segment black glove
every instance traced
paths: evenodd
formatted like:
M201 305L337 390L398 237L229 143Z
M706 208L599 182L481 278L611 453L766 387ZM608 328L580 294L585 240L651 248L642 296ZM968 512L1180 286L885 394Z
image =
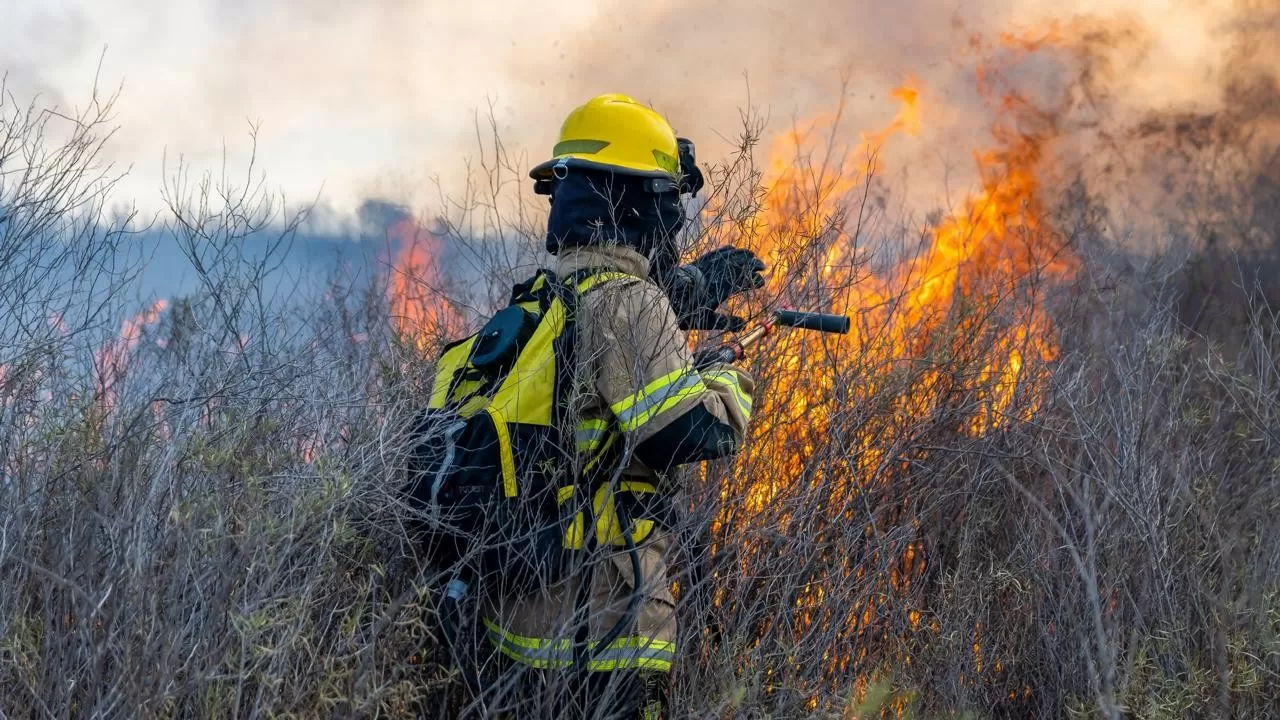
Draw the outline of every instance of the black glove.
M718 364L733 363L743 360L743 354L740 347L730 344L727 344L699 350L693 354L693 364L695 369L702 370Z
M681 319L679 325L682 330L701 330L739 332L746 328L746 322L743 318L733 315L702 309L691 315Z
M692 263L676 269L668 283L667 291L682 329L741 330L746 323L740 318L715 312L718 307L731 296L762 287L766 284L762 273L766 266L754 253L745 249L724 247L703 255Z

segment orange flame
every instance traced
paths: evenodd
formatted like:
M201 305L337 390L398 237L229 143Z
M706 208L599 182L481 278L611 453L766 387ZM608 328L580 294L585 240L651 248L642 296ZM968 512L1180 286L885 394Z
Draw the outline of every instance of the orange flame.
M754 248L772 267L768 296L803 307L817 304L856 316L850 334L842 338L799 332L782 335L768 352L768 387L761 395L740 471L722 484L726 523L742 508L750 518L773 511L798 479L827 496L826 508L853 507L857 493L876 492L892 503L883 478L903 465L885 439L948 417L954 432L981 435L1014 420L1026 420L1038 410L1042 367L1058 355L1057 337L1039 291L1046 282L1069 278L1076 265L1047 219L1040 197L1043 152L1057 134L1051 123L1025 123L1017 97L999 98L991 148L974 152L981 185L927 232L923 248L872 271L872 259L859 244L864 233L847 221L862 200L881 146L920 129L924 94L913 80L891 94L900 104L895 118L882 129L862 133L854 150L832 157L830 137L818 142L814 130L833 130L831 118L821 118L775 142L763 207L733 241ZM856 651L831 658L833 681L853 664L868 662L876 625L893 628L894 618L883 617L890 593L906 599L924 570L928 545L918 538L885 546L893 555L886 564L879 555L834 560L827 572L853 577L870 588L867 601L836 609L826 604L820 579L797 597L802 629L830 621ZM913 632L931 627L907 599L900 620ZM858 367L857 386L840 385L831 359ZM792 517L770 515L771 532L787 533ZM979 72L980 90L989 95L991 74ZM836 459L820 450L834 442L843 446ZM959 396L965 398L962 409L938 405ZM827 522L864 522L851 513ZM867 537L889 530L865 524ZM857 408L875 405L876 411L859 414ZM975 640L975 663L983 662ZM810 459L827 457L818 467Z
M448 339L449 334L458 329L459 318L452 312L441 289L442 274L440 269L441 243L435 235L406 218L397 222L388 229L388 236L400 246L394 260L387 290L392 319L401 336L408 339L422 351L426 351L440 338Z
M140 341L142 331L145 327L155 324L167 306L167 301L161 299L139 314L124 320L118 337L105 342L95 355L96 385L95 397L104 414L112 412L116 405L115 386L124 375L132 353Z
M815 143L813 130L830 128L831 118L820 118L803 131L788 132L775 144L764 207L745 227L740 243L753 247L772 266L769 294L788 301L820 301L856 312L857 320L840 353L886 371L917 356L941 340L955 352L973 354L977 369L968 380L979 401L963 429L982 434L1006 421L1028 358L1051 359L1058 353L1052 325L1037 302L1007 303L1008 298L1033 292L1040 277L1065 277L1072 267L1069 258L1056 254L1051 229L1044 227L1036 169L1047 135L1016 134L999 125L994 130L997 148L975 153L982 189L967 198L953 214L934 225L925 251L905 258L886 271L871 274L858 246L860 238L841 221L852 195L867 182L880 146L897 136L914 134L921 124L920 91L914 80L891 93L900 104L896 117L882 129L862 133L857 149L815 167L804 155ZM778 372L757 413L777 420L759 430L749 452L769 460L776 472L753 478L746 493L748 510L766 507L790 478L794 478L827 430L830 401L837 393L823 373L801 373L801 358L830 352L833 340L795 332L779 341ZM981 321L963 308L1009 305L1018 314L1009 330L980 352L970 342ZM899 412L920 419L934 411L931 389L943 378L926 371L917 378L914 390L898 400ZM865 427L853 444L859 452L859 469L869 477L882 459L874 428ZM799 443L795 432L769 432L778 425L794 426L808 427Z

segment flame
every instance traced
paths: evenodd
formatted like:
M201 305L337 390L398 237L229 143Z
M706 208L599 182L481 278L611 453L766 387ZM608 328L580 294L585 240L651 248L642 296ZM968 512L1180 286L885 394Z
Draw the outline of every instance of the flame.
M116 398L115 387L126 371L131 355L141 339L142 330L146 327L155 324L167 306L167 301L161 299L142 312L123 321L118 336L105 342L95 354L95 397L100 408L104 414L110 413L116 406Z
M793 599L796 633L807 633L820 623L833 623L840 639L828 648L829 676L836 683L856 665L854 685L865 689L878 678L864 666L886 661L872 646L896 622L897 632L938 632L938 627L913 600L931 548L916 521L900 512L889 519L909 529L900 539L884 542L886 529L851 511L859 494L878 493L876 502L889 507L908 490L889 486L886 477L910 477L911 466L885 438L902 437L915 427L942 427L960 436L981 436L1012 422L1030 419L1040 408L1044 366L1059 354L1056 332L1041 295L1044 286L1071 277L1076 265L1049 221L1041 196L1046 147L1058 137L1053 122L1027 122L1026 106L1015 94L998 92L999 69L976 67L978 88L997 113L989 144L972 154L978 171L977 188L927 229L922 247L877 265L863 246L865 233L854 217L875 170L881 149L920 133L934 98L912 77L889 94L896 104L894 117L882 127L861 132L850 148L835 145L841 113L818 116L773 139L759 211L732 227L728 243L753 248L771 268L767 296L785 305L853 313L852 332L840 338L800 332L784 334L771 347L759 348L768 371L739 469L720 484L724 510L713 531L748 525L764 513L775 513L761 525L769 536L786 535L796 521L779 501L800 482L835 512L823 522L862 528L872 550L828 559ZM389 231L400 243L387 293L397 329L424 351L457 329L457 318L440 292L440 239L404 219ZM850 578L870 589L854 603L831 598L826 579ZM1032 52L1057 40L1053 32L1031 40L1010 34L999 42L1015 52ZM734 536L735 553L750 578L753 547L748 533ZM981 627L974 630L973 660L979 674L1000 664L984 656ZM728 587L717 587L714 603L733 604ZM769 667L765 677L785 673L785 667ZM748 646L743 662L755 662ZM822 452L835 441L839 452Z
M918 133L930 97L913 78L890 95L898 104L896 116L884 127L859 134L859 142L845 153L831 153L835 117L822 116L778 138L773 145L762 208L730 241L753 248L772 267L767 295L784 303L854 313L853 330L841 338L798 332L783 334L772 348L761 348L768 374L744 456L735 473L721 485L726 507L717 528L772 512L764 524L785 534L793 521L779 501L803 478L804 487L827 497L827 508L851 508L858 493L875 492L882 498L903 497L906 489L889 487L886 475L911 473L889 442L909 428L947 421L957 434L984 435L1012 421L1029 419L1041 407L1042 368L1059 354L1056 333L1041 296L1043 285L1071 277L1076 265L1050 224L1041 199L1044 151L1057 135L1052 123L1027 123L1017 96L994 97L998 115L990 147L973 152L980 184L949 213L929 228L922 248L875 269L850 218L863 198L881 147ZM865 557L837 557L821 573L855 578L869 587L868 600L842 608L825 607L821 578L798 597L799 632L809 632L816 623L838 623L842 646L860 649L831 659L832 681L866 661L877 624L891 628L892 618L882 618L890 592L907 601L898 626L917 632L931 628L909 598L925 566L927 544L918 537L888 545L892 560L883 563L880 549ZM857 368L857 387L837 386L836 364ZM979 89L990 98L995 92L994 73L978 68ZM1004 38L1005 44L1030 51L1045 43ZM835 459L819 450L837 441L848 450ZM975 632L974 661L982 673L983 653ZM938 404L957 397L967 398L961 408ZM825 522L859 522L854 512ZM865 525L868 538L887 529ZM752 564L750 549L740 555L745 566ZM874 682L872 675L858 674L857 683ZM878 409L859 414L859 406Z
M879 130L861 133L861 151L825 156L819 167L813 168L797 161L799 155L816 144L816 138L835 128L840 118L838 113L818 116L801 127L779 135L772 144L763 210L745 222L741 240L767 238L763 246L748 242L769 265L775 282L770 289L775 293L779 290L778 279L786 277L797 266L812 262L803 252L791 252L793 243L782 240L813 239L823 236L836 212L836 207L849 193L858 188L873 164L875 151L892 136L901 133L914 136L920 128L919 95L914 79L908 78L906 84L893 90L890 95L901 104L892 122ZM829 268L839 264L852 246L842 243L832 243L819 263ZM817 202L818 211L810 206Z
M856 495L870 491L897 498L882 478L892 473L910 476L910 466L883 440L919 425L946 425L958 435L979 436L1033 416L1040 410L1044 366L1059 355L1057 336L1040 291L1047 285L1070 278L1077 265L1051 224L1041 198L1046 147L1058 137L1054 124L1032 116L1016 93L999 93L1000 70L980 63L974 70L978 89L997 113L988 146L973 152L979 186L927 230L923 247L877 266L862 246L863 232L849 216L862 200L882 148L920 133L933 98L913 77L889 94L897 104L895 116L883 127L861 132L851 149L833 146L841 114L820 115L773 139L759 211L734 226L728 242L754 249L771 268L767 295L787 305L853 313L852 332L840 338L798 332L781 335L762 364L770 369L739 469L721 485L725 509L714 529L739 526L766 512L777 512L767 533L785 537L793 520L777 501L802 478L806 488L826 495L826 508L853 508ZM876 623L894 622L883 599L891 594L908 599L924 570L929 546L919 533L860 558L854 552L825 565L794 599L800 634L823 622L839 624L840 639L830 648L830 677L837 679L853 665L876 662L868 639ZM423 351L456 333L459 319L441 293L440 238L403 219L387 232L399 244L387 292L396 329ZM1022 55L1067 42L1065 26L1052 25L1047 32L997 35L997 46ZM845 577L872 586L863 600L842 604L829 598L823 578ZM938 632L938 624L909 600L896 620L910 632ZM978 673L1003 665L984 656L982 626L974 627L972 661ZM868 539L886 531L849 512L823 521L862 527ZM855 365L858 385L839 384L826 359ZM734 540L741 563L751 564L751 549L741 535ZM862 692L877 679L874 672L857 674L852 681ZM716 587L715 604L733 604L727 587ZM939 407L947 397L963 397L962 407ZM838 437L841 453L818 452ZM785 667L765 667L766 679L785 672ZM981 54L993 49L978 38L973 43ZM858 415L857 408L872 404L875 410ZM755 662L748 646L744 662ZM839 647L856 649L838 656Z
M891 93L900 105L895 118L882 129L861 133L859 146L834 160L824 157L820 166L798 161L817 143L815 130L831 129L831 117L823 117L775 141L763 209L746 224L739 242L755 249L771 266L770 296L802 303L817 299L834 308L852 310L858 315L852 332L841 341L796 332L780 339L774 379L758 413L783 420L758 427L750 452L770 459L777 476L754 477L745 494L748 509L764 509L797 473L825 434L835 390L824 373L802 372L802 358L832 353L855 356L869 367L884 369L912 361L939 344L976 366L967 380L978 401L964 424L966 431L979 435L1005 423L1029 359L1050 360L1058 353L1052 325L1038 302L1010 303L1011 298L1023 299L1044 278L1069 276L1072 264L1053 244L1056 234L1044 224L1036 170L1047 135L1015 133L1002 124L993 129L996 148L975 152L982 187L929 231L930 242L923 252L905 257L889 270L870 274L856 235L840 223L850 196L865 185L881 146L900 135L913 135L921 124L920 86L914 79ZM945 378L925 371L897 402L900 415L922 419L935 411L932 388ZM1011 308L1011 326L982 349L971 342L991 319L971 308ZM855 441L861 473L872 474L882 458L875 428L864 428ZM808 426L800 443L793 432L773 432L774 427L794 424ZM1020 407L1022 420L1034 410L1034 403ZM874 395L877 387L867 387L859 394Z
M452 312L441 288L442 274L440 268L442 246L439 238L407 218L398 221L388 229L388 236L399 245L393 263L387 290L392 319L399 334L410 341L421 351L428 351L439 339L450 339L450 335L457 332L460 318Z

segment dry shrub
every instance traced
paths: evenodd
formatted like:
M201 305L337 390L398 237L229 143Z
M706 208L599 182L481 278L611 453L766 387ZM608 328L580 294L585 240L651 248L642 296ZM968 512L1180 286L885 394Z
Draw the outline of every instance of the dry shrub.
M1279 500L1277 320L1267 292L1248 292L1208 343L1186 311L1235 238L1186 258L1137 267L1084 207L1065 207L1086 220L1056 241L1075 248L1082 264L1071 281L1052 283L1034 273L992 280L995 294L961 295L895 355L882 353L889 313L856 318L862 343L785 339L753 356L752 367L771 408L804 394L806 413L761 412L743 457L682 474L687 517L677 529L683 648L676 676L675 715L693 717L832 717L860 713L1003 716L1260 717L1280 703ZM39 115L7 106L0 137L0 250L35 267L56 246L72 265L45 275L4 270L5 338L0 379L0 713L15 716L452 716L473 705L446 660L434 614L442 569L424 567L405 536L397 499L405 417L421 403L430 354L443 337L400 336L379 283L357 289L336 282L300 287L273 301L266 294L275 264L301 222L258 184L173 181L168 226L198 272L201 287L121 339L118 325L134 265L112 267L128 235L83 208L110 186L88 175L107 115L79 117L66 141L41 140ZM528 262L505 241L537 238L530 208L495 222L495 199L514 166L496 148L482 168L491 179L443 223L442 239L466 245L487 274L451 305L484 314ZM842 215L820 198L797 196L798 233L787 251L808 258L852 237L870 248L844 281L857 283L902 260L884 248L913 247L922 235L851 193ZM740 158L714 174L720 199L704 218L705 244L729 238L762 199L749 126ZM1032 306L1052 315L1056 357L1028 353L1012 392L984 369L994 349L1005 353ZM799 263L780 293L812 307L848 295ZM1272 236L1249 263L1276 261ZM12 169L25 161L24 176L50 180L15 184ZM781 479L756 503L760 478ZM105 387L100 356L113 361ZM974 425L1003 396L998 414ZM1064 204L1095 202L1081 193Z

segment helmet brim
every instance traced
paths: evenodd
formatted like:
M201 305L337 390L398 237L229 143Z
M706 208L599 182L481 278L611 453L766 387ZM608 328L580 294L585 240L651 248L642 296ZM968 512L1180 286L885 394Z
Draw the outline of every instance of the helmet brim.
M612 162L606 163L575 156L565 156L548 160L533 167L529 173L529 177L536 180L550 180L554 177L553 168L562 163L569 167L621 174L637 177L675 179L670 172L659 169L635 166L625 163Z

